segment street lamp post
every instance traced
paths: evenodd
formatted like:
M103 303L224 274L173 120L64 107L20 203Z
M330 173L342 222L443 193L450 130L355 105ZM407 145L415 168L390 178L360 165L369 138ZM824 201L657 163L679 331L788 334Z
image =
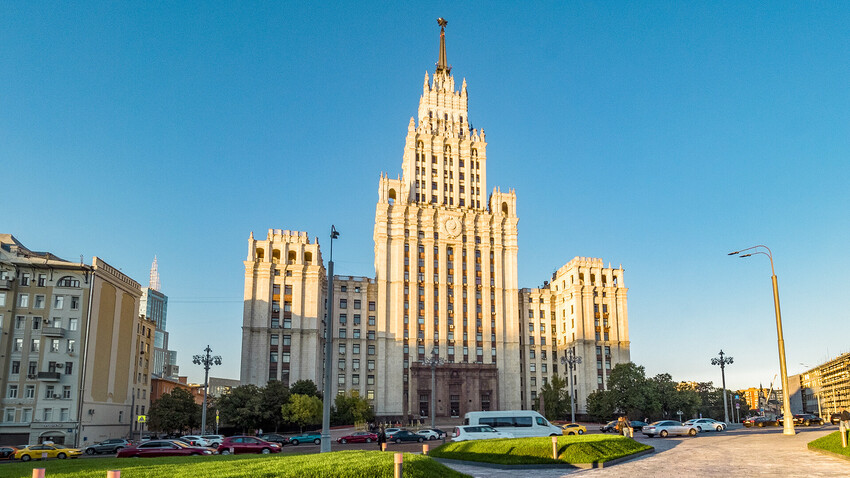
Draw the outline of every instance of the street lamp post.
M328 265L328 276L327 315L325 321L324 379L323 394L323 414L320 453L331 452L330 425L331 403L331 371L332 349L333 319L334 292L333 275L334 264L333 261L333 240L339 237L339 233L332 224L330 236L330 257Z
M202 413L201 435L206 434L206 424L207 402L208 389L209 369L214 365L221 365L222 361L221 356L211 356L212 350L209 345L204 349L204 355L193 355L193 363L197 365L203 365L205 371L204 388L204 393Z
M711 358L711 365L720 365L721 368L722 380L723 400L724 404L724 422L729 423L729 417L727 403L727 394L725 384L725 365L733 363L733 357L729 356L724 356L724 352L721 350L719 354L719 358Z
M577 364L581 364L582 358L575 355L572 348L570 348L565 352L565 356L560 359L560 362L567 367L568 377L570 388L571 423L575 423L575 409L577 405L577 401L575 398L573 376L573 371Z
M432 430L435 426L436 400L436 368L441 365L445 364L445 360L439 357L438 349L435 346L432 351L432 358L425 358L421 360L422 364L430 367L431 371L431 409L430 411L431 425Z
M778 287L778 279L775 273L774 264L771 251L767 246L761 245L757 245L752 247L729 253L728 255L737 255L743 252L752 250L752 252L740 255L741 258L750 257L757 254L765 255L769 258L771 266L773 291L777 332L781 379L783 391L783 433L786 435L795 435L795 430L793 422L793 416L790 409L790 402L783 333L782 329L781 316ZM759 249L767 250L766 252Z

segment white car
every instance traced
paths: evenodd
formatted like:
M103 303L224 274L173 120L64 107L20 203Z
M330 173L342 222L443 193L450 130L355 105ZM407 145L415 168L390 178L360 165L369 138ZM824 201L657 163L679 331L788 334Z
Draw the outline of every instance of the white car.
M698 430L695 426L683 424L681 422L670 420L663 420L661 421L657 421L643 427L641 432L649 437L653 437L657 435L661 437L666 437L669 435L680 435L697 436Z
M716 420L708 418L701 418L699 419L692 419L685 422L684 421L684 425L689 425L693 426L697 428L698 432L709 431L717 431L719 432L725 430L727 427L724 422L720 422Z
M489 426L475 425L468 425L464 426L459 426L455 428L453 441L462 441L482 439L505 438L514 438L514 434L500 432Z
M224 435L204 435L200 437L207 441L209 447L217 448L224 440Z
M193 446L204 447L210 447L210 442L200 436L187 435L189 436L184 436L180 437L180 440L188 443Z
M434 430L430 429L423 429L416 432L416 434L422 436L428 440L433 440L440 439L442 435L438 432Z
M401 430L402 430L402 428L398 428L392 427L391 428L387 428L384 430L385 436L386 436L388 441L393 434Z

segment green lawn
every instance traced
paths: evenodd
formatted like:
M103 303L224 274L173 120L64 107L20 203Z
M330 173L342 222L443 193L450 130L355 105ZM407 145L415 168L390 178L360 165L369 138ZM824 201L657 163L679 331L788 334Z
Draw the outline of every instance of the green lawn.
M240 455L134 459L130 458L101 458L65 460L35 461L0 465L0 474L5 478L31 478L33 468L46 468L46 478L105 478L108 470L121 470L122 478L222 477L258 478L267 477L344 477L353 478L376 477L393 477L393 452L352 450L325 454L283 455ZM403 471L404 478L425 477L466 477L425 456L405 453Z
M843 448L841 441L840 432L837 431L810 442L807 445L809 449L817 449L824 450L850 458L850 446Z
M571 464L602 463L653 448L626 437L603 435L581 435L579 436L562 436L558 438L559 460L552 459L552 443L550 437L485 440L476 440L461 442L449 442L430 452L431 457L511 465L528 464Z

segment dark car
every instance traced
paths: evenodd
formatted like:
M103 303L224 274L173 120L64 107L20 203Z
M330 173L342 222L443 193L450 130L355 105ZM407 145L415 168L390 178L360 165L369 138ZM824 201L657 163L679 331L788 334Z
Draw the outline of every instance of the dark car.
M396 443L400 443L404 441L413 441L422 442L426 439L423 436L412 432L408 430L400 430L396 432L389 438L388 437L388 441L392 441Z
M14 459L15 454L18 450L18 448L9 446L2 446L0 449L0 459L6 459L10 460Z
M778 426L778 422L774 419L758 416L760 417L751 417L744 420L743 423L745 427L757 427L774 426Z
M281 446L289 444L289 438L279 434L275 433L266 433L264 434L258 435L258 438L269 442L276 443L280 444Z
M117 452L117 457L139 457L185 456L202 455L209 455L216 454L217 450L203 447L194 447L178 440L152 440L137 445L124 448Z
M279 443L274 443L252 436L234 436L225 438L219 446L218 451L221 455L251 453L264 454L279 453L282 447Z
M600 431L604 433L607 432L612 432L616 430L617 422L617 420L613 420L601 426L600 427Z
M130 441L123 439L109 439L84 448L84 452L88 455L106 453L110 454L117 453L117 451L133 445Z
M647 425L647 423L642 421L634 420L635 421L630 421L630 425L634 430L635 431L642 431L643 427Z
M806 426L815 425L824 425L824 420L816 415L807 413L801 414L793 414L793 423L796 425ZM780 426L784 426L784 417L779 417L777 420L777 424Z
M830 419L831 424L835 425L839 424L839 423L841 419L841 414L839 413L835 413L831 414Z
M359 431L339 438L337 440L338 443L344 444L349 442L354 443L370 443L377 440L378 438L377 434L363 431Z

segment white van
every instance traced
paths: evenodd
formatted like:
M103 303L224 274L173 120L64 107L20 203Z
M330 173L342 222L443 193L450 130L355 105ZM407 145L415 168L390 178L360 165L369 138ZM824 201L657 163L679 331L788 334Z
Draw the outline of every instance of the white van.
M485 425L493 428L500 432L512 434L517 437L561 436L563 431L560 427L550 424L541 414L532 410L511 410L509 411L491 411L469 412L464 415L464 425Z

